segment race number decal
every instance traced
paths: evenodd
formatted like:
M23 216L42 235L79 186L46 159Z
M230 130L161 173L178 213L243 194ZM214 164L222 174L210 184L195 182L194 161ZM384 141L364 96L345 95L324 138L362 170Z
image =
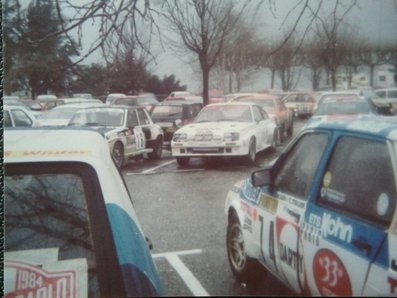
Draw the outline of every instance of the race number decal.
M76 292L76 272L71 270L49 272L37 266L25 262L9 261L5 261L5 270L7 277L6 281L7 281L6 289L4 297L8 298L15 297L21 298L28 297L77 297Z
M316 284L318 289L323 296L352 296L352 292L350 280L347 272L345 267L339 258L331 251L327 249L322 249L315 254L313 261L313 271Z
M137 150L143 149L145 146L144 134L141 127L136 127L133 129L134 131L135 138Z

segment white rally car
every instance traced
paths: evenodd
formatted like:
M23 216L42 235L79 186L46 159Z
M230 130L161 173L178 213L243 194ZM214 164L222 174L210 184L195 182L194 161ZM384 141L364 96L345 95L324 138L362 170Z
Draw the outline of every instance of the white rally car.
M267 148L275 148L279 143L279 134L276 124L260 106L253 103L218 103L216 104L210 104L204 107L192 123L181 128L175 132L171 144L172 157L173 155L181 167L187 165L191 157L225 156L226 157L245 156L249 163L255 162L257 153Z
M28 128L20 129L11 128L4 131L4 226L4 258L3 285L4 297L150 297L163 295L163 287L155 264L151 256L147 240L139 222L130 194L110 155L108 144L98 132L85 129Z
M79 126L90 127L95 129L102 133L109 144L110 149L115 162L119 169L125 164L126 160L146 154L152 159L156 159L161 158L164 135L162 128L153 122L145 107L112 106L104 105L105 106L81 109L74 114L67 126Z
M237 279L246 283L263 281L264 273L270 272L298 294L320 296L397 296L397 213L396 209L397 193L397 117L366 116L353 120L340 119L328 122L318 122L305 127L269 167L252 173L251 178L238 182L228 194L226 200L226 213L228 218L227 239L227 249L230 266Z

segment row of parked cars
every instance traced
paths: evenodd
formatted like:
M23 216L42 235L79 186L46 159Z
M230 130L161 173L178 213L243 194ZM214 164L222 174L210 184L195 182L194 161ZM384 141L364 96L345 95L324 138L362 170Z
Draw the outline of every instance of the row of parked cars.
M273 98L263 94L254 94L226 102L207 105L189 120L183 120L180 107L198 105L189 101L166 101L152 107L105 105L82 107L74 113L67 125L57 128L6 129L4 133L5 192L5 293L12 296L42 296L46 293L69 296L150 296L163 294L161 282L149 251L150 243L141 229L129 194L118 170L125 160L116 158L124 150L141 150L155 158L161 157L166 131L170 132L170 149L180 165L185 166L191 157L244 156L249 163L253 162L258 152L267 148L274 148L280 140L280 124L267 108ZM370 97L337 94L333 93L316 102L314 115L306 125L267 167L236 183L226 196L225 209L227 219L226 236L226 249L231 269L238 280L247 284L262 282L265 273L271 273L299 294L328 296L397 295L397 137L397 117L389 114L390 106ZM113 150L121 137L131 147ZM324 110L332 111L325 115L314 116ZM156 113L160 122L154 124Z

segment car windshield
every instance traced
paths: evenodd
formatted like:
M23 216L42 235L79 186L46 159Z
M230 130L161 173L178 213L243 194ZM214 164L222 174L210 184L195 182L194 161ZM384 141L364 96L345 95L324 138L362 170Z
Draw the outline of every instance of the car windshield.
M252 122L252 117L249 105L220 105L218 106L207 106L201 111L197 117L194 122L196 123L203 122L208 122L229 121L248 122Z
M182 117L183 106L169 106L165 105L163 106L159 105L161 106L155 106L152 112L151 117L153 120L157 120L164 119L162 120L168 119L172 120L181 119Z
M365 101L335 101L333 102L326 102L321 104L318 108L314 115L323 115L344 114L369 114L373 112L369 103Z
M85 126L96 126L115 127L122 126L124 122L124 110L120 109L86 109L79 112L74 115L70 121L68 125Z
M114 105L131 105L131 106L139 104L137 103L137 99L136 97L134 98L119 98L114 101Z
M234 101L245 102L250 102L255 103L259 105L269 113L270 113L274 112L275 108L275 104L273 100L269 99L263 99L257 98L259 99L254 98L244 97L243 98L239 98Z

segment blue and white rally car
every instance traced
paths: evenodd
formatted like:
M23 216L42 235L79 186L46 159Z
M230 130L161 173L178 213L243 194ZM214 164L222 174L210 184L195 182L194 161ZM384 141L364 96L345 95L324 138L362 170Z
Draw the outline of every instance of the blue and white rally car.
M227 252L232 271L239 281L248 282L261 281L265 272L270 272L297 293L305 295L346 296L397 295L397 213L396 209L397 193L396 189L397 173L397 117L366 116L359 119L316 123L303 129L268 168L254 172L249 179L238 182L228 194L226 200L226 213L228 217L227 238Z
M162 287L157 270L151 256L148 243L140 225L129 193L111 157L108 144L98 132L91 130L30 128L4 131L4 163L5 167L4 192L5 223L4 228L4 297L104 297L153 296L162 295Z

